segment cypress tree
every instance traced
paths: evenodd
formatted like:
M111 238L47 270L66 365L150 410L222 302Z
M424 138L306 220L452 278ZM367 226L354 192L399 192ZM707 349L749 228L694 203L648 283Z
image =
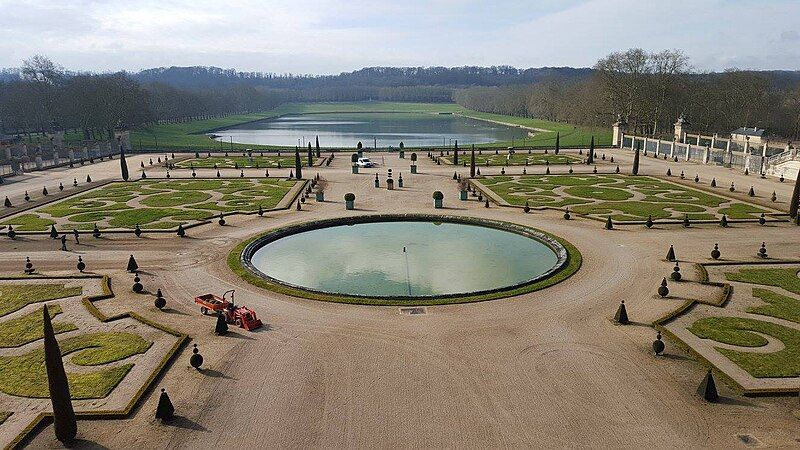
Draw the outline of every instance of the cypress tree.
M316 157L319 158L321 157L321 154L319 140L318 136L316 136L315 141L316 153Z
M295 176L298 180L302 178L301 170L301 166L302 166L298 147L296 147L295 156Z
M587 160L587 164L591 165L594 161L594 136L591 137L589 152Z
M559 154L560 146L560 132L557 132L557 134L555 144L555 148L554 152L557 156Z
M307 156L308 160L308 166L311 167L313 166L313 154L312 145L310 141L308 144L308 152Z
M632 170L632 175L638 175L639 169L640 147L639 149L638 143L635 152Z
M128 181L129 177L129 173L125 156L124 151L120 145L120 162L121 176L123 180L124 181Z
M458 165L459 151L458 144L457 140L455 141L454 152L453 163L454 165Z
M470 167L470 178L474 178L476 174L475 157L475 147L473 143L472 146L471 150Z
M793 193L791 198L789 211L790 217L794 218L798 216L798 208L800 205L800 173L798 173L797 179L794 188Z
M62 355L57 341L55 337L47 305L43 306L43 330L45 361L50 397L52 403L55 434L58 440L67 445L72 443L77 433L77 424L71 400L68 382L63 364Z

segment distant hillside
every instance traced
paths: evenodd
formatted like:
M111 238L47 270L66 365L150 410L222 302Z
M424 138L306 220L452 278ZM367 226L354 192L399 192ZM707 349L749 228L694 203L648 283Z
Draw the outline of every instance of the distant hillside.
M520 69L507 66L483 67L371 67L335 75L322 75L318 76L235 71L237 70L201 66L187 67L173 67L152 68L129 74L134 79L144 84L153 83L162 83L183 88L213 87L244 83L253 86L278 89L299 89L353 86L373 87L424 86L465 87L470 86L497 86L519 84L534 84L545 79L577 80L588 77L593 69L585 68L555 67Z

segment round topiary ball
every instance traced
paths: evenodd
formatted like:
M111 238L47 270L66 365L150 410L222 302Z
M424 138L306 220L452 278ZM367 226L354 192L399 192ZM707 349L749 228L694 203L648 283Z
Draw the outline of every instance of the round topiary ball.
M351 193L347 193L344 197L345 201L349 201L351 202L355 200L355 194Z
M432 198L436 200L442 200L444 197L442 192L440 191L436 191L432 194Z

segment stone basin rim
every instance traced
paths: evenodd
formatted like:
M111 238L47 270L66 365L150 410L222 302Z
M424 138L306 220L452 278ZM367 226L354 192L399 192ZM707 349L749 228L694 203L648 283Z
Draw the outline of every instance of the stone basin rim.
M569 250L552 235L524 225L491 219L463 216L426 214L379 214L375 215L348 216L311 221L288 225L268 232L254 239L244 247L238 261L247 271L269 283L300 292L300 298L303 292L334 298L354 298L384 300L406 300L411 305L416 301L440 299L449 299L487 295L513 291L536 283L555 275L566 266L570 258ZM514 233L537 241L545 245L556 255L557 261L551 268L541 274L526 281L492 289L450 294L404 296L351 294L321 290L286 282L267 275L252 264L252 256L260 249L270 243L285 237L313 230L343 226L382 222L423 222L446 223L479 226Z

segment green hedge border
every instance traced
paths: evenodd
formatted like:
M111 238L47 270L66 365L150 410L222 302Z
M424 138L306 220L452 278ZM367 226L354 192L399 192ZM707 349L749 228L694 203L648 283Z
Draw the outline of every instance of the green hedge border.
M147 379L122 410L107 410L76 412L77 419L86 420L123 419L129 417L134 410L138 407L144 395L152 389L156 381L174 360L180 350L185 346L189 339L188 335L177 331L132 312L127 312L111 316L106 316L95 306L93 302L114 297L110 282L110 278L106 275L85 275L81 276L39 276L35 279L101 279L102 293L94 296L85 296L81 299L83 304L91 314L103 323L111 322L121 319L130 318L179 338L162 359ZM13 449L22 448L38 432L52 421L53 412L42 412L7 445L4 449ZM22 277L0 277L0 281L7 279L15 280L26 279Z
M567 261L561 268L545 279L511 289L474 295L456 296L452 297L416 298L403 299L399 298L361 297L331 294L310 291L271 282L253 273L245 267L242 261L242 253L250 243L262 237L264 233L252 237L242 242L231 251L227 258L228 267L238 276L253 286L291 296L322 301L360 305L383 306L431 306L485 301L516 296L544 289L564 281L578 271L582 264L582 255L576 247L563 238L538 229L514 223L463 216L453 216L421 214L409 214L408 217L423 217L435 220L460 219L462 223L486 224L490 222L511 228L522 228L548 236L564 246L567 252ZM381 218L399 218L395 213L384 215L356 216L361 220L367 217L379 222ZM299 227L300 224L291 224L269 231L274 232ZM345 216L338 219L344 224L354 217Z
M771 261L757 260L755 261L717 261L701 263L694 263L700 275L700 284L722 287L723 293L721 301L713 303L706 303L692 299L688 300L671 312L653 321L652 326L659 331L696 359L703 365L715 371L718 377L734 390L742 395L753 397L759 396L798 395L798 389L776 388L767 388L747 389L702 355L688 344L666 328L667 324L691 310L698 304L705 304L716 307L724 308L733 292L733 286L728 283L714 282L709 281L707 266L725 266L789 264L800 264L800 260L785 260Z
M168 178L164 177L139 179L126 182L118 180L107 180L99 183L95 186L41 203L14 212L5 216L0 215L0 221L58 201L65 200L77 195L97 189L113 183L136 183L140 181L212 180L262 180L270 178L251 177L193 178ZM287 210L292 207L305 190L310 182L310 179L300 179L293 188L288 191L275 207L263 211L268 212ZM204 218L184 226L185 230L208 224L218 217L220 213L214 213ZM175 234L178 227L169 229L154 229L142 228L143 232L150 234ZM100 229L103 234L133 234L134 230L114 228L110 229ZM15 233L19 236L34 236L49 235L49 231L19 231ZM224 212L225 216L238 215L255 215L258 211L236 211ZM90 235L93 230L82 230L79 234ZM5 230L8 225L0 225L0 230ZM60 233L66 233L72 231L61 229Z

